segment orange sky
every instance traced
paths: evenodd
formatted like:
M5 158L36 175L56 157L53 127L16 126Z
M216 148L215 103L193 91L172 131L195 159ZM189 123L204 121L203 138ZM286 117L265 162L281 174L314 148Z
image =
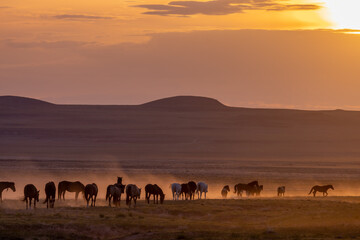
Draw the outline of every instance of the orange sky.
M264 106L307 108L346 108L357 109L360 104L354 89L358 87L360 39L358 34L345 34L335 29L360 29L360 19L356 10L360 6L357 0L227 0L197 1L135 0L131 1L109 0L31 0L27 1L13 0L1 0L0 5L0 90L0 95L22 95L62 103L88 103L135 104L171 95L204 95L217 98L230 105L255 107Z

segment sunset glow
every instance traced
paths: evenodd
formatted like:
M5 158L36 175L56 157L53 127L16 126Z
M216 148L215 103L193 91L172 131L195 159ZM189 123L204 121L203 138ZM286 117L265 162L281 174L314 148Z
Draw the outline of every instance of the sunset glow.
M333 23L335 28L342 29L348 29L359 30L360 28L360 16L359 12L360 8L360 1L356 0L327 0L326 5L327 9L328 8L330 19Z

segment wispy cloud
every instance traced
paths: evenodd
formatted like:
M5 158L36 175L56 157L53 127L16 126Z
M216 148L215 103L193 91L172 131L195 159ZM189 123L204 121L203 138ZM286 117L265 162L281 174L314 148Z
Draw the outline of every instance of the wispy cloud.
M57 19L74 20L102 20L113 19L113 17L99 16L94 15L90 15L72 14L61 14L63 15L58 15L52 16Z
M185 16L198 14L211 15L226 15L236 13L242 13L248 10L258 10L279 11L302 10L315 10L321 8L321 6L314 4L289 4L281 3L275 0L214 0L205 2L201 1L173 1L166 4L152 4L136 5L135 7L145 8L149 10L143 14L164 16L169 15L180 15Z

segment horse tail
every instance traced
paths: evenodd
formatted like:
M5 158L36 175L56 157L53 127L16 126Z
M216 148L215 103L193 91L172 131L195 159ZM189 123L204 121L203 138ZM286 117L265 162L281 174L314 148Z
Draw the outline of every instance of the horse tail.
M106 200L108 200L110 196L110 192L111 191L107 190L106 195Z
M309 195L313 192L314 188L315 187L312 187L308 195Z

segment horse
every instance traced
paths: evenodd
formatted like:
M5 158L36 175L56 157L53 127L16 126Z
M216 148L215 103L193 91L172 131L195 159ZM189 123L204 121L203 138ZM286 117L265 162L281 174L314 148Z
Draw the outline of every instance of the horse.
M221 192L221 194L223 198L227 198L227 195L229 191L230 193L230 189L229 185L225 185L227 186L224 186Z
M126 187L126 204L129 205L129 209L131 205L131 200L135 201L134 202L134 209L136 206L136 201L139 197L140 200L141 190L141 188L138 188L136 185L132 184L128 184Z
M58 199L61 199L61 195L64 201L65 199L65 192L67 191L71 192L75 192L75 200L79 199L78 198L79 193L81 192L84 194L85 187L82 183L78 181L74 182L67 181L63 181L58 183Z
M119 188L117 184L112 184L114 185L109 185L107 188L106 196L106 200L110 201L109 202L109 207L111 207L111 198L113 201L113 205L114 203L115 207L120 206L121 193L121 189Z
M33 184L27 184L24 188L24 197L23 201L26 201L26 209L28 209L28 204L30 209L31 209L31 202L33 198L34 200L34 208L36 208L36 202L39 202L39 192Z
M328 196L328 192L327 194L328 189L330 189L334 190L334 187L331 185L329 185L321 186L316 185L312 187L309 193L309 196L312 192L314 197L316 196L316 192L322 192L324 197Z
M152 185L153 184L147 184L145 187L145 194L146 192L145 200L149 205L150 200L150 196L153 195L154 197L154 205L155 203L155 196L156 198L156 204L158 204L159 197L160 195L160 202L162 205L165 197L165 195L160 187L156 184Z
M96 184L94 183L90 184L87 184L85 187L84 193L86 201L87 201L87 207L89 207L89 204L91 198L91 207L95 207L96 200L98 192L98 188Z
M184 196L185 196L185 200L188 200L189 195L191 199L191 191L188 183L184 183L182 184L181 185L181 189L180 194L182 198L182 200L184 200Z
M263 189L263 185L259 185L259 186L254 185L254 186L248 188L248 190L246 192L247 196L252 196L257 195L255 196L260 196L260 194Z
M172 189L173 200L179 200L179 197L181 193L181 185L178 183L174 183L170 185L171 191Z
M197 191L197 184L193 181L189 181L188 183L190 191L190 200L192 199L194 200L196 189Z
M46 198L43 204L47 203L47 208L54 208L54 206L56 195L56 188L55 183L51 181L52 182L48 182L45 186L45 190Z
M277 188L277 195L280 196L284 196L285 192L285 186L281 186Z
M238 196L242 197L242 192L245 191L246 191L247 195L251 194L252 191L256 191L260 186L259 187L258 181L253 181L247 184L244 184L240 183L234 186L234 193L237 193L237 197Z
M9 187L14 193L16 191L15 184L14 182L0 182L0 202L2 202L2 194L3 190L7 189L8 191Z
M203 192L205 195L205 200L206 198L206 194L208 191L208 185L206 183L202 182L198 182L197 185L196 194L197 192L198 198L199 199L201 199L202 195ZM199 191L200 193L200 198L199 195Z

